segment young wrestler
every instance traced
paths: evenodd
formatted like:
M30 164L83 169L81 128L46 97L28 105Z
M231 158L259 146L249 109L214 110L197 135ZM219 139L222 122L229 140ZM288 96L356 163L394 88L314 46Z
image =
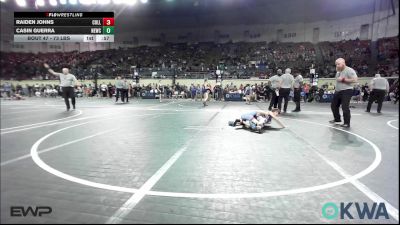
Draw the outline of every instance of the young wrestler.
M285 125L277 118L280 110L275 108L270 111L255 111L247 113L242 115L240 119L236 119L235 121L229 121L229 125L234 127L238 125L243 126L252 130L259 131L261 131L264 127L269 125L273 119L283 128L285 128Z

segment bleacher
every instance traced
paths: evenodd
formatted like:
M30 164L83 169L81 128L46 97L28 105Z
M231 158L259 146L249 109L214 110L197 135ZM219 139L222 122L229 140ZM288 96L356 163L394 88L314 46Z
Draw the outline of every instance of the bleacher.
M246 42L218 44L207 42L190 45L169 43L163 46L155 47L144 46L126 49L115 49L87 52L43 53L38 54L26 53L2 53L1 64L2 80L12 79L16 80L33 79L42 80L52 78L42 66L43 62L48 62L55 70L60 71L62 67L69 67L73 73L80 79L93 79L95 73L102 78L112 78L119 74L126 75L132 73L131 66L136 66L140 76L151 78L170 78L175 75L180 78L202 78L211 76L217 68L224 70L224 76L231 78L247 79L253 77L267 78L275 73L277 68L290 68L305 75L313 63L321 77L333 77L335 73L334 59L341 57L346 59L347 65L355 69L360 76L372 76L379 71L383 76L398 75L398 55L399 45L397 37L379 39L377 43L378 55L375 59L371 57L371 42L366 40L351 40L336 42L321 42L317 44L307 43L280 43L272 42L244 43ZM378 71L371 71L370 65L377 64ZM99 65L97 69L92 69L95 65ZM154 72L157 72L157 77L154 77Z

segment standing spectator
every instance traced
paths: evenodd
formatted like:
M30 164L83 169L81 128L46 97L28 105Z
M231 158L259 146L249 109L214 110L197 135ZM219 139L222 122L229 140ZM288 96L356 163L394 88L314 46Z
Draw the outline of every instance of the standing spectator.
M212 89L211 85L208 81L207 79L204 80L203 89L203 107L208 106L207 103L208 100L209 102L209 95L212 94ZM176 85L179 87L179 84Z
M217 82L216 88L215 93L216 91L216 99L217 101L221 101L223 96L222 97L223 93L221 92L223 92L221 83L219 82Z
M28 96L31 97L32 97L33 93L33 86L32 85L28 85L27 83L28 92Z
M107 85L103 82L100 86L101 93L101 97L103 98L107 97Z
M390 91L389 96L391 101L395 104L396 104L399 98L399 86L398 79L396 79L393 83L390 88Z
M360 100L361 102L361 87L359 85L355 85L353 89L353 97L352 97L354 101L356 101L357 104Z
M3 85L3 89L6 95L6 97L11 97L11 86L9 82L5 82Z
M135 81L132 81L131 84L132 90L132 94L131 96L132 98L137 97L139 98L140 96L139 88Z
M107 86L107 87L109 98L113 98L112 97L114 93L113 84L112 86L111 81Z
M303 88L304 96L303 95L304 99L304 103L306 103L309 97L310 87L309 83L305 83Z
M257 101L261 101L261 98L263 98L265 102L266 97L265 94L265 88L263 83L260 83L262 84L257 86L256 84L256 91Z
M247 84L244 91L245 96L246 104L250 104L251 100L251 98L253 95L253 90L250 84Z
M92 93L92 88L91 84L88 84L85 89L85 95L87 98L91 97Z
M21 94L22 90L22 86L19 82L16 86L16 92L19 94Z
M200 85L201 84L197 84L196 91L196 96L195 101L197 101L197 100L202 98L202 89Z
M37 82L34 86L34 90L35 94L36 92L40 92L40 87L38 83Z
M365 102L368 100L369 94L369 88L367 83L365 83L362 87L362 101Z
M328 91L334 91L335 90L335 86L331 83L330 82L327 88Z
M399 98L399 87L395 87L393 91L389 93L391 94L389 95L392 102L395 104L398 102Z
M193 102L194 101L196 96L196 88L193 83L192 83L190 87L191 98Z

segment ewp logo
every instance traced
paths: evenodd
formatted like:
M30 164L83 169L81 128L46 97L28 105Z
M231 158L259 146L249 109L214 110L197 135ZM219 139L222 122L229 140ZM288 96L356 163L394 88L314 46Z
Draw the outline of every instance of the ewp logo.
M348 218L349 219L354 219L353 215L348 210L354 205L359 219L364 219L365 217L368 219L380 219L380 217L384 217L385 219L389 219L389 217L384 203L373 203L371 209L366 202L361 204L357 203L350 202L346 204L342 202L339 208L335 203L329 202L322 207L322 216L327 219L331 220L339 218L342 219Z
M33 207L29 206L25 208L24 206L12 206L10 209L11 217L25 217L29 215L30 214L35 217L37 216L41 217L44 214L49 214L52 212L52 208L47 206L43 206Z

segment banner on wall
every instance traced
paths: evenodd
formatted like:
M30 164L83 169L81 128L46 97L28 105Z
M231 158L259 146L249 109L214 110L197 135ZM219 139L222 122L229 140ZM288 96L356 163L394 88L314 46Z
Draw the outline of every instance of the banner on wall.
M225 94L225 101L243 101L243 94L239 93L229 93Z

